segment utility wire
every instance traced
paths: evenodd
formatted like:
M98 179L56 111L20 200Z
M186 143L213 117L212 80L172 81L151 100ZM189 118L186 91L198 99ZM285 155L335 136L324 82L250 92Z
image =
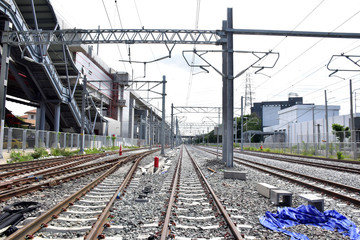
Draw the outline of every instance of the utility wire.
M106 6L104 2L104 0L102 0L102 3L107 17L109 24L111 28L112 30L113 28L108 12ZM120 50L118 43L116 46L117 46L118 51L121 58L123 58L122 55L121 51ZM127 69L125 63L123 63L124 68L127 73Z
M308 48L304 51L298 55L287 64L284 66L279 70L272 76L270 77L272 78L279 74L281 72L286 68L293 63L310 50L322 41L325 39L323 38L321 38ZM330 32L334 32L335 31L346 23L358 14L360 13L360 10L359 10L335 28ZM263 85L266 82L271 78L267 78L269 79L265 79L259 86Z
M189 76L189 80L187 94L186 99L185 106L188 106L188 102L190 97L191 91L192 83L194 72L194 67L191 67L190 70ZM197 0L197 5L195 21L195 27L196 31L198 29L200 13L201 0ZM192 56L192 65L194 64L195 60L195 53L193 53ZM195 43L193 49L196 50L196 45Z
M141 26L141 28L144 28L144 24L143 26L140 15L136 1L137 0L134 0L134 3L138 18L139 22ZM158 62L157 61L155 62L158 70L161 75L163 75L160 69ZM152 55L155 60L155 55L151 46L149 45L148 45L150 49Z
M323 0L314 8L299 22L290 32L292 32L296 29L311 15L325 0ZM280 40L279 43L276 44L272 49L273 52L275 49L276 48L288 37L286 36Z
M119 23L122 30L123 28L123 26L120 13L117 2L117 0L115 0L115 4L118 17ZM131 69L132 73L133 72L133 68L132 65L130 65ZM124 67L125 66L125 62L123 62ZM122 60L122 57L120 54L121 58ZM125 47L126 49L126 46Z
M327 67L326 66L327 59L326 59L319 64L319 65L308 71L308 72L312 71L311 73L303 77L298 81L292 84L291 85L291 86L271 96L270 98L272 98L279 95L290 88L293 87L299 83L305 80L312 75L319 71L323 69L323 67ZM360 47L360 45L357 46L345 52L346 53L350 52ZM345 49L350 46L359 41L360 41L360 40L357 40L355 41L344 48ZM312 70L315 69L314 71Z

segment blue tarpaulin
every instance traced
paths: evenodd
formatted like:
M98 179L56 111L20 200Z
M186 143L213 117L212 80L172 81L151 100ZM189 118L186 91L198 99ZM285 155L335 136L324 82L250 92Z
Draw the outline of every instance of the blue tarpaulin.
M260 217L260 223L264 226L274 231L278 231L291 236L291 240L310 240L307 236L302 234L289 231L285 229L299 224L304 224L309 225L318 226L324 229L333 231L336 230L341 233L345 236L350 236L350 240L360 240L360 231L353 222L334 210L329 210L321 212L312 205L304 206L306 205L302 205L296 208L285 207L283 208L278 208L277 213L272 213L268 211L265 214L265 216Z

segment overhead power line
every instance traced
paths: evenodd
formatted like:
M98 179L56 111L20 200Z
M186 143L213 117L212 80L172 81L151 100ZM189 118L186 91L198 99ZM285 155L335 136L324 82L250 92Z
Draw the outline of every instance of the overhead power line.
M113 28L108 12L106 6L104 2L104 0L102 0L102 2L107 18L111 28L113 29ZM116 47L117 46L118 51L121 58L123 58L122 55L122 54L118 45L117 43ZM123 65L126 72L127 70L126 65L123 63Z
M273 78L281 72L286 68L297 60L314 47L323 40L325 39L323 38L321 38L308 48L298 55L288 63L286 64L279 70L269 78L264 80L261 84L259 84L257 88L260 86L261 86L266 82L270 80L270 78ZM339 25L330 32L333 32L335 31L349 21L353 18L360 13L360 10L359 10L352 15Z
M187 93L185 105L187 106L188 104L189 98L190 98L192 83L194 72L194 67L190 67L189 80ZM200 12L201 0L197 0L197 5L195 21L195 30L198 30L199 22ZM192 56L192 64L194 64L195 60L195 53L193 53ZM196 44L194 44L194 50L196 50Z

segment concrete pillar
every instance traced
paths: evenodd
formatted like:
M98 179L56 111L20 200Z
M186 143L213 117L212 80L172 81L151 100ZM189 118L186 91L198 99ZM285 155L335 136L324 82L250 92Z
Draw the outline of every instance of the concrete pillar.
M59 103L55 105L55 113L54 126L54 130L55 132L59 132L60 126L60 116L61 104Z
M132 97L130 95L129 106L129 122L128 137L132 139L134 138L134 99L130 98Z

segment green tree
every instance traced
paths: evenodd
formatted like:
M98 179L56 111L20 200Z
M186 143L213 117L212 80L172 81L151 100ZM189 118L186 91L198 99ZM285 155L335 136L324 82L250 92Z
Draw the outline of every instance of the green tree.
M341 143L344 142L345 138L349 138L351 135L351 133L349 127L344 127L343 125L337 124L332 124L332 133L336 135L336 137Z
M244 115L243 118L243 132L252 130L261 131L261 119L256 116L255 114L250 114L252 115ZM241 117L237 117L236 119L237 123L237 136L239 140L241 137ZM256 135L252 137L251 142L261 142L262 138L261 135Z

